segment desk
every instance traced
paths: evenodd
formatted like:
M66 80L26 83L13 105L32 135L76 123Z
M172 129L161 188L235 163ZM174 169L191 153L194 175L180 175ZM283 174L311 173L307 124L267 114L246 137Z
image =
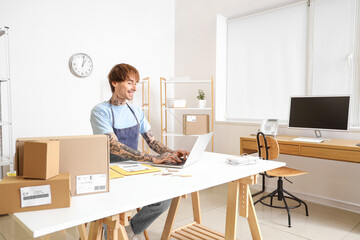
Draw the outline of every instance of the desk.
M280 167L285 165L284 163L271 161L265 161L259 160L258 164L239 167L230 166L224 161L228 155L205 152L200 161L182 170L187 174L191 174L193 177L156 176L153 174L146 174L130 176L118 179L111 180L110 185L110 192L106 193L78 196L72 198L71 204L70 208L55 209L38 211L18 213L13 214L14 219L18 221L32 234L34 238L46 235L54 232L73 227L96 220L122 213L150 204L168 199L172 199L177 197L229 182L233 182L261 172Z
M297 136L286 136L280 135L275 138L278 140L280 150L280 154L285 154L299 156L318 158L332 160L342 161L349 162L360 163L360 147L356 146L357 143L360 143L360 140L336 139L326 140L320 143L314 143L291 141ZM250 136L246 137L240 137L240 154L247 153L252 153L257 152L256 140L256 136Z

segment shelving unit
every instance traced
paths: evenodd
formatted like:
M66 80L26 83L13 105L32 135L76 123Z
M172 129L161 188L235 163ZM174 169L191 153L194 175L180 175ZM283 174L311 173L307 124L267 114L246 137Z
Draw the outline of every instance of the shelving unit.
M14 170L13 161L12 131L11 97L10 76L10 70L9 47L9 27L0 27L0 180L4 176L6 172Z
M139 82L141 84L142 94L142 110L144 111L146 118L150 124L150 77L146 77ZM150 151L150 150L148 146L145 143L144 139L142 138L141 142L141 146L142 152L146 151L148 154Z
M168 132L168 125L169 115L168 117L170 111L181 111L187 113L197 111L211 112L209 122L210 120L210 130L212 133L214 124L213 123L214 115L213 84L213 77L209 80L193 80L177 79L167 80L166 78L160 77L160 88L161 120L161 142L167 146L168 144L168 137L184 137L199 136L197 135L185 135L182 133ZM211 107L203 108L186 107L184 108L171 108L167 106L167 85L170 84L211 84ZM211 150L213 151L214 140L212 136Z

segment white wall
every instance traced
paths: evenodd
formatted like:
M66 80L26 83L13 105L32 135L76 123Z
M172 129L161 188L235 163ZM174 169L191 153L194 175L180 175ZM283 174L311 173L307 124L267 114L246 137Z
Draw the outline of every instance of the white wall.
M142 78L150 76L151 80L151 103L152 113L151 117L153 132L158 138L160 134L159 107L159 76L173 75L174 69L174 1L163 0L141 1L116 0L98 1L94 0L60 1L38 0L26 1L0 0L0 24L10 27L10 45L13 118L13 130L14 140L19 137L92 134L90 123L90 111L95 104L110 98L111 92L107 80L107 74L116 63L129 63L138 69ZM94 67L92 74L85 79L77 78L70 73L68 63L71 56L79 51L89 54L93 61ZM138 94L137 98L141 99L142 95Z
M202 79L216 75L216 15L220 14L228 18L233 18L248 13L257 11L281 4L289 3L297 1L274 0L270 1L236 0L200 0L196 1L186 0L176 0L175 5L175 76L189 76L193 79ZM357 186L360 181L360 164L283 155L279 159L286 162L288 166L310 172L310 174L293 178L294 184L285 183L286 188L306 200L315 201L360 212L360 193ZM215 135L214 151L222 153L239 154L240 136L247 136L258 131L259 125L255 124L216 122L214 127ZM324 137L333 138L341 138L360 139L360 131L347 133L329 132L323 132ZM280 126L279 134L313 136L313 131L299 131L291 130L284 126ZM189 90L185 91L180 90L175 93L179 96L188 94ZM217 83L226 79L215 79L215 92ZM270 181L269 186L274 187L276 182ZM225 106L214 106L216 111Z

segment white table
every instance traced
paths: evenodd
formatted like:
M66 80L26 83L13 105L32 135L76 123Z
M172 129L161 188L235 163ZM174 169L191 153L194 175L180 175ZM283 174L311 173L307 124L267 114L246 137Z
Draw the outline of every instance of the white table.
M206 152L200 161L182 170L182 174L192 175L192 177L158 176L153 173L130 176L118 179L111 180L110 185L110 192L106 193L88 195L72 197L71 203L71 207L67 208L17 213L12 216L21 223L32 234L34 238L46 235L54 232L73 227L96 220L133 210L137 208L164 200L178 197L187 194L254 175L260 172L281 167L286 163L260 160L255 165L237 166L233 166L226 163L226 158L228 155Z

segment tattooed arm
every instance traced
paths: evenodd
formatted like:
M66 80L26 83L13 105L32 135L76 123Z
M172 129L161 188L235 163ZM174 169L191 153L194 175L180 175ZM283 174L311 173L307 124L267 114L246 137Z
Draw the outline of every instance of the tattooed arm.
M154 151L159 154L163 154L166 153L166 152L175 154L178 158L183 157L186 161L186 159L189 154L190 153L182 149L180 149L175 151L170 149L157 140L149 130L148 132L142 133L142 135L145 140L150 148Z
M148 145L153 151L159 154L164 154L162 153L168 152L173 153L174 151L168 148L156 139L150 131L146 132L141 134Z
M119 156L121 159L126 160L131 160L147 162L161 163L166 161L177 162L181 162L181 161L176 155L172 153L166 152L157 156L152 156L133 149L119 142L118 139L114 133L106 133L109 137L110 145L110 152L115 155Z

